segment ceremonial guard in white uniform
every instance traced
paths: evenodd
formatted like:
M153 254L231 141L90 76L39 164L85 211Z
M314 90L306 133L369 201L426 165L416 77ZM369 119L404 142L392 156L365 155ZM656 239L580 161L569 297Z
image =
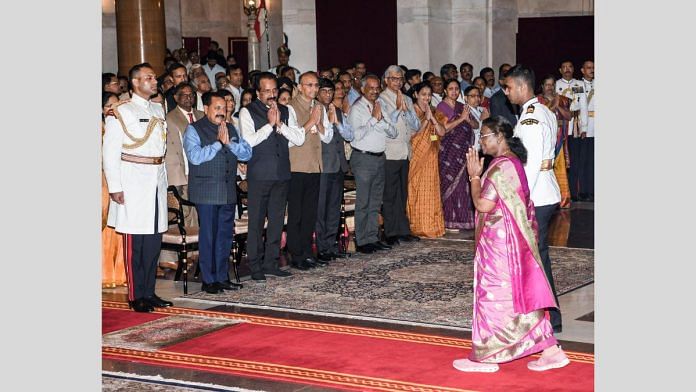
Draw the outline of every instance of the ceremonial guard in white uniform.
M572 201L576 201L580 200L579 195L580 191L580 178L579 174L580 168L580 142L581 134L587 131L587 104L586 100L582 99L586 92L583 83L572 77L574 70L572 62L568 61L564 61L561 65L560 72L563 77L557 80L555 87L557 92L570 100L570 105L571 117L568 128L568 156L567 158L570 162L570 167L568 175L569 185Z
M129 73L134 92L131 100L118 106L115 110L116 117L106 117L103 147L103 166L111 199L107 224L124 235L124 250L128 283L128 298L131 308L140 312L152 311L154 307L172 306L171 302L163 300L155 295L155 287L157 264L161 246L162 233L167 230L167 180L164 159L166 148L166 127L164 110L160 104L150 102L149 97L157 91L156 75L148 63L135 65Z
M525 165L525 174L527 178L530 195L535 207L535 213L538 225L538 238L539 252L546 275L558 304L556 291L551 269L551 261L549 257L547 237L549 223L553 214L559 206L561 199L560 189L553 170L557 127L557 120L554 114L544 105L539 103L534 94L534 74L531 69L522 65L517 65L509 70L505 82L506 88L505 92L512 104L522 105L522 111L514 130L515 137L519 137L527 150L527 161ZM550 309L551 323L555 332L561 332L561 316L559 308Z
M581 71L583 75L581 82L584 92L580 95L580 100L587 110L580 113L581 119L580 123L585 124L584 133L580 134L580 143L578 163L578 175L579 189L578 198L582 201L594 201L594 98L594 62L589 60L584 62Z

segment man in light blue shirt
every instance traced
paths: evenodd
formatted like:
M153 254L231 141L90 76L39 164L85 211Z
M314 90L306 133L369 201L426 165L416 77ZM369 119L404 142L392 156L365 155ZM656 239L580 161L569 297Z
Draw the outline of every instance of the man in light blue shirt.
M363 253L372 253L378 250L390 249L389 246L379 241L378 232L378 216L382 200L384 185L384 171L386 142L387 138L396 138L398 134L397 129L385 119L382 110L382 104L377 100L380 93L380 79L374 75L367 75L363 80L363 96L357 100L351 108L348 118L348 122L354 133L354 138L351 144L352 150L350 162L351 169L355 177L356 185L355 226L356 251Z
M234 229L235 205L237 201L236 184L237 162L250 160L252 153L252 147L239 134L233 125L225 122L225 117L227 104L221 92L208 92L203 95L203 105L206 116L188 126L184 135L184 148L189 164L188 186L189 190L189 200L195 204L198 213L200 226L199 239L199 266L202 277L202 290L210 294L216 294L226 290L235 290L243 287L229 280L228 274L229 260L233 241Z

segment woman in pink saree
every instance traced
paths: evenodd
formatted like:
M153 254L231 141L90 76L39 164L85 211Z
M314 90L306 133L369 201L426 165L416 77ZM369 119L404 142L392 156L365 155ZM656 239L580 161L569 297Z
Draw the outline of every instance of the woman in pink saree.
M541 358L528 363L529 370L542 371L566 366L570 361L558 345L545 310L557 306L538 254L536 221L523 166L527 153L520 139L513 137L513 126L501 116L495 116L483 121L480 142L483 152L494 157L482 178L483 158L479 159L478 152L472 148L467 152L467 169L471 185L472 197L476 211L474 278L474 300L472 330L472 350L468 359L458 359L453 362L454 368L467 372L496 372L499 368L497 364L507 362L542 351Z

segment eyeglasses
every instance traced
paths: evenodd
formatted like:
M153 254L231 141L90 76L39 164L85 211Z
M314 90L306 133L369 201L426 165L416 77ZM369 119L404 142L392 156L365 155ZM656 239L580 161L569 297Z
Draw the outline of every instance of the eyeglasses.
M469 97L479 97L480 99L481 95L479 94L470 94L466 96Z
M404 78L402 77L390 77L386 78L394 81L399 81L403 82L404 80Z
M156 76L154 75L147 75L143 76L137 78L140 80L144 80L146 81L151 80L155 80L156 78Z
M482 135L480 136L480 140L481 140L486 137L493 135L495 135L495 133L487 133L489 134Z
M310 87L317 87L320 85L317 83L302 83L302 85Z
M180 93L177 95L181 98L192 98L193 96L193 94L186 94Z

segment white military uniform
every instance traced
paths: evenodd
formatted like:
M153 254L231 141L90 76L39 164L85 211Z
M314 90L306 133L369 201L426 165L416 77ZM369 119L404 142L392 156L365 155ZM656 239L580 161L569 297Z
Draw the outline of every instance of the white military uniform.
M523 105L521 115L514 129L515 136L520 138L527 150L527 161L525 165L525 171L530 191L530 196L536 208L561 202L560 189L553 170L553 161L555 154L555 147L557 127L557 120L554 114L544 105L539 103L535 96Z
M594 102L593 98L594 94L594 90L593 81L588 81L583 78L581 82L584 88L584 92L580 98L580 100L585 102L586 111L585 114L586 116L584 122L587 124L586 129L586 137L594 137Z
M585 93L585 88L582 82L575 79L566 80L562 78L556 81L555 86L556 92L570 99L570 106L569 110L572 112L579 111L579 124L577 136L581 133L587 131L587 102L582 97ZM571 118L568 129L568 135L573 135L573 131L575 127L575 119Z
M110 204L107 225L115 228L117 232L131 234L154 234L155 210L155 196L157 191L158 223L157 231L161 233L167 231L167 179L164 158L166 150L166 130L165 115L162 105L144 99L135 93L130 102L119 105L117 111L121 121L111 116L106 118L103 146L103 166L109 193L124 192L124 204L120 205L111 200ZM161 158L161 164L147 164L122 161L122 153L140 157ZM145 138L149 127L153 128L149 137Z

